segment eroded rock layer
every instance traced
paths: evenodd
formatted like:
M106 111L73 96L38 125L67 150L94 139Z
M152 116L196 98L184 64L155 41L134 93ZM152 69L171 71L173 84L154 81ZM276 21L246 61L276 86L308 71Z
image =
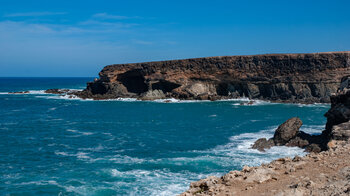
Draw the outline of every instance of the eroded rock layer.
M267 195L303 196L310 195L320 196L339 195L350 195L350 89L350 77L344 77L337 94L331 96L332 104L330 109L325 115L327 119L326 131L325 129L320 136L314 136L320 138L323 142L312 141L312 139L305 139L307 143L311 142L315 145L325 143L326 145L322 151L318 153L310 153L304 157L284 158L279 159L267 164L256 167L252 167L244 166L241 171L231 171L223 176L219 177L211 176L196 182L192 182L189 189L180 196L186 196L199 195L203 196L210 195L237 195L244 196ZM299 129L302 124L301 120L297 118L293 118L280 125L273 138L268 140L265 137L259 140L254 144L257 149L262 149L270 147L274 145L287 145L300 134Z
M132 97L143 99L176 98L181 99L205 99L213 100L225 98L231 98L246 97L254 99L261 99L277 101L298 102L308 103L309 102L329 102L330 95L336 91L343 76L350 75L350 52L332 52L328 53L296 54L278 54L243 56L227 56L165 61L141 63L111 65L104 67L99 74L100 78L92 82L88 83L86 90L76 94L82 98L107 99L125 97Z

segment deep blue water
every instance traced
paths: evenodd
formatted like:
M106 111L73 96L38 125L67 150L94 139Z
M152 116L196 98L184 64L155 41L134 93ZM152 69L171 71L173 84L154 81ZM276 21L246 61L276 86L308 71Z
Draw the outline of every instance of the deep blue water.
M82 89L91 78L0 78L0 190L1 194L20 195L175 195L186 190L191 182L213 174L219 176L233 169L239 169L244 165L257 165L281 157L305 153L299 148L275 147L263 153L250 149L250 145L258 138L272 136L275 128L289 118L296 116L300 117L304 123L302 130L311 133L321 132L326 121L323 115L328 109L330 105L321 105L273 104L265 102L258 102L251 106L240 106L241 101L191 102L172 103L133 101L86 101L45 94L41 91L50 88L61 88ZM31 94L17 95L10 95L6 92L31 90Z

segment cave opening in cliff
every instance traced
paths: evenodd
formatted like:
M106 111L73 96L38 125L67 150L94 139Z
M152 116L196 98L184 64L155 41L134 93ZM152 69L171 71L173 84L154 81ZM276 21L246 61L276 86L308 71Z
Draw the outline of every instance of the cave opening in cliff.
M226 83L221 83L217 85L216 90L217 94L220 96L228 96L229 93L228 88L228 84Z
M155 90L161 90L165 93L167 92L171 92L172 90L181 86L181 85L168 81L164 80L161 80L157 82L152 84L152 89Z
M90 82L92 83L88 83L87 89L93 94L95 95L96 94L104 94L108 92L108 86L104 84L101 82Z
M145 79L140 69L134 69L121 74L118 74L117 77L117 81L121 82L127 89L129 93L135 93L140 94L148 91L148 87L146 83L145 84Z

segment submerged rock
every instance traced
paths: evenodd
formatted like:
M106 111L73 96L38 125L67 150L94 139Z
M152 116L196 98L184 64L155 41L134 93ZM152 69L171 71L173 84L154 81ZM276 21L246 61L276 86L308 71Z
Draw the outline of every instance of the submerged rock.
M67 89L49 89L45 90L45 93L52 94L64 94L69 92L71 90Z
M28 91L20 91L16 92L10 92L7 94L27 94L31 92Z

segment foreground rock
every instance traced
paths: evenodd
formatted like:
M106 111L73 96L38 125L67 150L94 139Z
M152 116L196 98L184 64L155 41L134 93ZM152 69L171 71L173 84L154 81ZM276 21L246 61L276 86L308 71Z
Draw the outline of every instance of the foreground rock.
M200 181L191 183L189 190L181 194L182 196L201 195L205 195L254 196L258 195L295 196L304 196L313 195L318 196L341 195L350 195L350 145L348 141L332 141L330 149L317 154L313 153L309 154L304 157L286 158L282 158L258 167L250 167L246 166L240 171L232 171L221 177L209 177Z
M258 139L252 146L253 149L257 149L260 151L264 151L274 146L283 146L283 145L291 147L299 147L304 149L309 152L319 152L327 149L327 145L329 138L325 134L317 135L311 135L299 130L302 125L302 121L299 118L295 117L288 120L282 124L277 128L273 137L269 139L263 138Z
M99 79L89 83L84 91L75 94L82 98L105 99L124 98L122 97L145 99L173 98L182 99L214 100L226 98L234 98L243 97L283 102L311 103L318 102L330 102L329 96L337 91L342 77L350 74L350 52L332 52L328 53L298 54L274 54L268 55L234 56L213 57L154 62L112 65L106 66L99 74Z
M288 120L278 127L274 135L273 140L276 146L277 145L283 145L287 144L287 143L298 135L300 127L302 126L302 122L299 118L295 117Z
M181 196L202 195L235 195L246 196L265 195L288 196L304 196L313 195L317 196L342 195L350 195L350 99L350 78L344 77L342 81L338 94L331 97L332 103L330 110L325 114L327 121L326 129L318 136L312 136L298 130L302 124L301 120L297 118L293 118L280 125L272 139L261 138L252 146L261 150L276 145L280 145L301 146L312 151L323 151L309 154L304 157L286 158L282 158L261 166L255 167L250 167L246 166L240 171L232 171L221 177L209 177L196 182L191 183L190 188ZM305 146L300 144L305 142Z

